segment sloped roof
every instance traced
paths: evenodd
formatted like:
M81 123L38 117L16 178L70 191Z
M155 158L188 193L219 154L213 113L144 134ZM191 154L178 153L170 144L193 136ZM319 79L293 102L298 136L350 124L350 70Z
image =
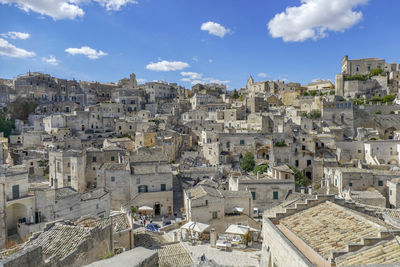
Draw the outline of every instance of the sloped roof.
M57 223L48 230L43 232L35 239L31 241L28 241L27 245L37 245L42 247L42 251L45 258L50 258L48 257L55 256L61 258L65 257L67 255L81 243L90 237L90 233L92 228L61 224L62 223Z

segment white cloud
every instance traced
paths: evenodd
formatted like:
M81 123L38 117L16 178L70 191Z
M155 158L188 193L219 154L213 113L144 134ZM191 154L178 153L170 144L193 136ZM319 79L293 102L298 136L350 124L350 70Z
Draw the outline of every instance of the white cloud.
M14 39L18 39L25 40L29 38L30 36L30 34L29 33L17 32L11 31L6 33L0 34L0 35L5 38Z
M84 16L85 12L78 5L79 0L18 0L0 0L0 3L5 4L13 4L22 10L26 12L32 11L40 14L49 16L56 20L59 19L75 19L76 17L80 17Z
M50 55L48 58L44 57L42 57L42 61L49 64L54 66L58 66L59 64L59 62L54 55Z
M210 21L206 22L201 25L201 30L203 31L207 31L208 33L222 38L223 37L227 34L232 32L230 29L226 28L218 23Z
M139 3L135 0L0 0L0 4L5 4L14 5L20 9L26 12L34 12L51 17L55 20L68 19L74 19L78 17L82 17L86 14L79 4L84 3L89 3L92 1L96 2L107 10L110 11L118 11L124 6L128 4L135 4Z
M102 6L106 8L106 10L111 11L119 11L121 8L122 7L128 4L137 4L139 3L135 0L94 0L97 2Z
M199 58L197 57L192 57L192 60L195 62L199 62Z
M257 76L262 78L266 78L270 76L266 73L258 73Z
M188 63L180 61L169 61L163 60L156 63L150 62L146 67L146 69L156 71L175 71L184 69L191 66Z
M6 40L2 38L0 38L0 55L7 56L7 57L22 58L32 57L36 55L34 52L32 52L19 48L18 48L12 44L11 44Z
M194 72L182 72L180 74L183 76L189 77L187 78L193 80L196 79L200 79L202 78L202 74Z
M146 82L147 80L142 78L138 78L137 80L137 84L138 83L142 84Z
M102 50L97 51L94 49L90 47L86 46L82 46L81 48L68 48L64 51L74 56L75 55L79 54L87 56L90 59L97 59L103 56L109 55L107 53L102 51Z
M353 26L361 20L363 15L361 11L353 11L353 8L368 2L368 0L301 0L301 5L294 7L287 7L285 11L274 16L274 18L269 21L268 26L269 31L272 37L277 38L281 38L286 42L292 41L295 42L300 42L308 39L312 39L316 40L327 36L327 31L341 32Z
M193 84L191 85L200 84L207 84L209 83L226 84L231 82L227 80L220 80L212 78L202 78L203 74L194 72L181 72L181 75L185 77L180 80L183 82L187 82Z

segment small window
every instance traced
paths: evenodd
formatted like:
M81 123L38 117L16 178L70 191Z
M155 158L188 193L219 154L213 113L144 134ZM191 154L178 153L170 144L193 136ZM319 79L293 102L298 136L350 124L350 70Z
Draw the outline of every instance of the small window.
M378 183L379 186L383 186L383 181L381 180L379 180Z
M205 205L208 206L208 200L205 200Z
M69 183L70 181L71 183L71 176L69 176L67 178Z
M96 156L95 158L94 156L92 159L92 162L96 162L97 160Z
M218 215L217 211L214 211L212 214L212 218L215 219L219 218L218 217Z
M115 182L115 177L112 176L111 179L112 182Z
M256 200L256 192L252 191L251 193L253 201L254 200Z
M228 142L230 141L226 142L226 148L230 148L230 142Z
M276 200L277 200L279 195L278 196L278 191L274 191L273 194L273 199Z
M166 184L161 184L161 191L166 191Z
M307 166L311 166L312 162L311 160L307 160Z
M245 140L240 140L240 145L245 145Z
M351 186L353 185L351 181L349 184L349 187L353 187Z
M111 156L111 161L114 161L115 159L115 157L113 156Z
M389 195L392 195L392 190L390 188L389 193Z

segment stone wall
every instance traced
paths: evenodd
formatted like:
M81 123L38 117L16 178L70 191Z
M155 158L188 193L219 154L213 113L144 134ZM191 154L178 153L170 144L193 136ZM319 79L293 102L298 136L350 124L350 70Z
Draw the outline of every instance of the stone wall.
M262 234L264 237L262 248L261 259L261 266L292 266L303 267L314 266L279 230L268 218L264 218L263 223Z

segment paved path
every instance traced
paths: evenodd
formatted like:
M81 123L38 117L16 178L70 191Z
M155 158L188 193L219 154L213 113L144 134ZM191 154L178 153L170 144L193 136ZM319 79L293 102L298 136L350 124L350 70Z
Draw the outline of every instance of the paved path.
M191 246L188 242L182 242L184 246L195 260L199 260L202 255L205 254L206 259L212 260L217 264L223 266L235 266L257 267L259 266L258 257L262 251L251 251L247 252L238 250L233 250L229 252L221 251L219 249L213 248L208 244L202 245Z

